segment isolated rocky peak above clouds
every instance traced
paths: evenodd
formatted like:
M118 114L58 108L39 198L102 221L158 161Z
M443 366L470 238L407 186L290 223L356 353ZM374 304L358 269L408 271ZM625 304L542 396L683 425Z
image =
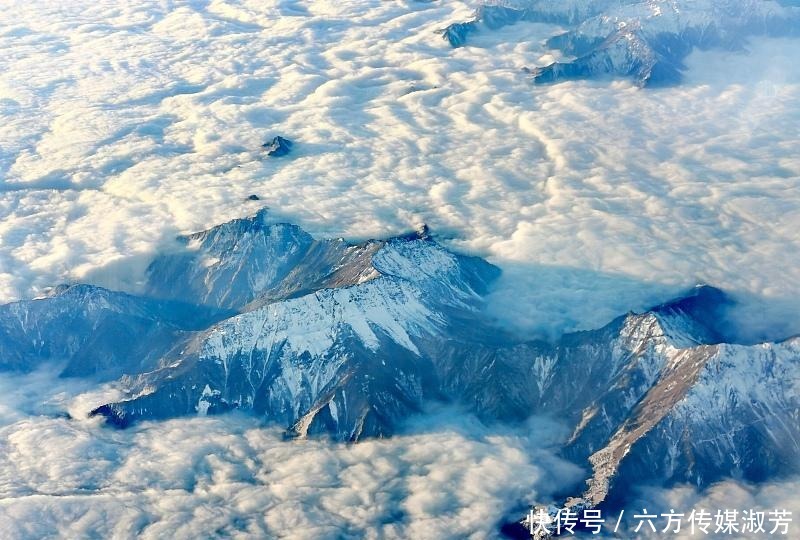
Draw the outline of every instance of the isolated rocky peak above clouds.
M119 398L93 410L113 425L127 427L141 421L243 410L282 426L294 437L327 434L340 441L392 436L403 422L435 403L454 403L490 424L522 422L533 414L556 415L574 429L562 451L565 457L591 468L589 489L583 497L589 506L601 503L611 491L618 473L646 475L644 460L681 440L682 449L653 480L706 484L732 474L751 479L773 478L795 472L790 458L800 434L791 418L798 413L798 340L760 344L726 344L727 334L718 326L731 301L722 291L708 286L696 287L683 296L639 314L627 313L596 330L565 334L554 342L518 339L495 327L485 313L486 296L500 271L480 258L455 254L441 247L426 230L392 238L351 244L342 240L316 240L296 226L271 222L266 210L252 217L235 220L203 232L182 237L183 249L156 257L148 269L147 296L135 296L83 285L58 289L50 296L0 307L0 329L6 370L30 369L47 361L67 361L64 376L121 377Z

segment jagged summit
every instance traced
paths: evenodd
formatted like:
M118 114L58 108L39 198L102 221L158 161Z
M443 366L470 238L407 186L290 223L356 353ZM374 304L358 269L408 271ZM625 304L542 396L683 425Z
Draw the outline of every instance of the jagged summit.
M322 289L356 285L377 277L379 273L372 263L374 255L385 246L399 242L428 241L435 244L426 224L411 233L384 240L369 240L358 243L350 243L340 238L317 240L297 225L273 221L265 208L252 216L234 220L208 230L180 237L179 242L185 249L157 257L148 267L145 293L149 296L179 300L228 309L249 310L273 301L300 296Z
M415 230L408 233L399 235L392 238L401 241L429 240L433 240L433 236L430 229L428 225L423 223L417 228Z
M440 31L443 38L454 48L462 46L466 44L468 35L476 29L476 24L473 22L467 22L463 23L454 23L449 25Z
M708 285L698 285L678 298L650 309L659 319L666 332L686 341L686 343L703 344L716 344L725 341L726 331L722 325L726 310L735 303L724 291Z
M688 315L697 320L711 323L719 308L730 305L733 301L725 292L718 288L705 284L699 284L685 292L677 298L651 308L650 310L658 313L679 311Z

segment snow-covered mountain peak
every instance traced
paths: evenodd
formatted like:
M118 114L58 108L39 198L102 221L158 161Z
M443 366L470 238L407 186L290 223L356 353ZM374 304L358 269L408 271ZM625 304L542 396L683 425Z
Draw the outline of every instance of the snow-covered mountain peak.
M415 282L446 283L438 292L447 296L457 290L463 294L482 293L493 277L485 279L480 274L485 271L494 276L498 273L483 261L450 253L433 240L426 226L415 232L389 239L350 243L342 239L316 239L295 225L283 223L271 223L265 210L254 216L235 220L211 229L179 238L187 249L157 257L148 269L147 295L243 311L256 309L272 302L305 295L324 289L355 286L384 275Z
M679 350L703 344L715 344L724 341L718 326L723 310L732 302L723 291L706 285L700 285L688 291L679 298L654 307L642 314L630 313L625 316L619 334L620 338L628 350L636 350L649 344L669 346Z
M719 327L724 312L733 302L722 290L706 285L699 285L680 298L655 307L651 310L658 319L664 333L680 348L685 348L700 344L714 344L723 341L723 333Z

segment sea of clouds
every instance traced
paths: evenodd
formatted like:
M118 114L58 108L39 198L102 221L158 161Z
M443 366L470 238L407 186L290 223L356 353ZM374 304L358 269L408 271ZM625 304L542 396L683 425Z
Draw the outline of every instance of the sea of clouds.
M451 49L435 32L446 24L470 18L475 2L230 0L141 2L4 0L0 17L0 302L28 297L55 283L76 279L134 291L150 257L179 234L206 228L269 205L277 219L294 221L318 236L383 237L426 223L450 247L487 257L505 271L489 307L500 320L531 335L554 336L568 330L596 327L630 309L644 309L699 281L725 287L748 307L731 316L743 333L772 338L800 332L800 153L799 40L760 39L741 52L697 51L689 57L686 81L681 87L641 90L626 81L573 82L533 88L521 69L555 59L542 44L558 27L526 23L475 35L467 48ZM485 538L508 510L580 481L581 472L552 455L558 427L538 422L513 430L490 429L451 411L412 425L398 438L349 446L317 441L285 442L279 430L242 416L181 419L115 432L84 416L94 403L106 403L114 388L95 389L42 372L24 376L0 375L0 530L3 538L270 536L300 538ZM754 487L730 482L701 493L688 488L647 492L646 499L686 507L700 501L772 506L780 499L796 507L796 482ZM277 133L296 141L294 154L282 159L266 159L258 146Z
M316 235L359 238L398 234L426 221L442 241L458 249L486 256L506 270L491 308L505 323L545 336L597 326L630 309L642 309L700 281L724 287L755 308L742 315L752 333L778 338L800 331L796 306L800 300L800 156L800 74L796 68L799 40L757 39L740 52L705 51L690 55L685 83L675 88L640 90L627 81L572 82L534 88L520 70L554 60L542 42L559 27L527 23L475 34L469 46L453 50L435 32L450 22L468 19L477 2L229 0L119 3L110 0L66 2L8 0L0 12L0 217L0 300L12 301L64 280L83 280L133 290L150 256L179 233L202 229L269 205L277 218L296 222ZM286 159L265 159L258 146L277 133L296 141L296 152ZM263 200L244 202L251 193Z
M147 423L128 430L115 430L86 417L89 410L113 396L114 388L87 390L82 382L59 380L47 369L32 374L0 377L0 535L5 540L53 538L283 538L323 540L353 538L481 539L496 535L500 521L509 511L538 498L550 499L554 490L581 481L582 470L554 456L553 447L568 434L553 420L537 419L520 428L487 428L473 418L446 409L411 422L405 432L389 440L369 440L352 446L320 440L285 441L281 430L244 415L233 414Z
M57 370L46 367L32 374L0 376L0 535L5 540L56 538L172 538L176 540L203 538L284 538L318 540L367 539L478 540L498 537L500 524L523 517L527 504L560 502L560 493L579 493L586 472L556 456L558 446L569 433L555 418L534 418L520 427L488 427L469 416L447 408L410 421L399 436L347 445L322 439L285 441L282 430L240 413L145 423L119 431L86 416L92 408L118 396L112 385L94 389L89 381L57 379ZM799 481L790 479L754 486L730 480L700 491L688 485L674 488L632 487L622 531L631 531L636 522L631 516L646 509L657 514L697 510L788 510L800 516ZM608 522L602 536L610 538L617 512L604 514ZM641 538L664 538L664 533L652 534L645 527ZM669 538L697 538L685 529ZM764 538L743 533L740 538ZM773 525L764 519L768 532Z

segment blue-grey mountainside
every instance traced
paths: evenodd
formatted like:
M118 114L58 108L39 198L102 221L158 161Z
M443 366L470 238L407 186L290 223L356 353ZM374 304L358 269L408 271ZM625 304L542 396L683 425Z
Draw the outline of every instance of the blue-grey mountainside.
M0 306L0 369L29 370L47 361L64 365L62 376L94 377L99 381L117 378L125 397L92 411L121 429L140 421L243 410L284 426L291 437L325 434L342 441L391 436L409 416L425 411L426 404L445 401L471 411L488 424L519 422L536 413L560 417L573 428L561 454L589 470L587 490L566 503L577 508L590 508L613 496L615 484L630 478L666 483L690 482L701 486L725 477L761 480L799 472L795 457L800 449L800 338L761 344L738 343L718 324L730 301L721 290L700 285L679 298L641 313L627 313L596 330L568 333L554 342L519 339L498 330L484 313L485 298L500 270L482 259L456 254L437 243L426 229L403 236L357 243L314 238L295 225L271 222L266 211L180 238L180 249L155 257L147 271L146 282L138 296L87 285L62 286L42 298Z

